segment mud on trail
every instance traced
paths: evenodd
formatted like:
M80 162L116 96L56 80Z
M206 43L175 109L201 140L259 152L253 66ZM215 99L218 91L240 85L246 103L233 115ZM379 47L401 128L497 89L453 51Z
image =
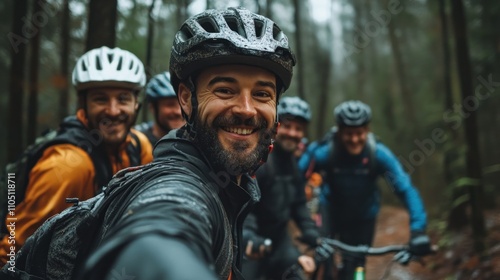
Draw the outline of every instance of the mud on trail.
M368 257L367 262L367 280L376 280L380 279L395 280L495 280L500 279L500 208L495 211L485 212L485 218L488 235L486 239L487 249L486 258L480 259L474 252L470 230L465 230L452 234L448 233L441 237L437 232L429 231L433 244L443 244L436 254L423 258L423 264L412 262L406 266L391 262L392 255ZM374 246L383 246L393 244L406 244L409 239L409 218L405 209L395 207L383 206L378 217ZM444 238L448 242L443 242Z

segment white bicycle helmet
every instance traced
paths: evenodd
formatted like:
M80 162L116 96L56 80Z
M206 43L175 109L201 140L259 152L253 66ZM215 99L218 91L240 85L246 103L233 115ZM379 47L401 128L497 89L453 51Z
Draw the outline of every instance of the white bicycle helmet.
M141 90L145 85L146 81L146 77L143 64L135 55L128 51L117 48L110 49L104 46L89 51L80 57L77 62L72 74L72 82L78 92L79 91L94 87L118 87L127 88L135 90Z

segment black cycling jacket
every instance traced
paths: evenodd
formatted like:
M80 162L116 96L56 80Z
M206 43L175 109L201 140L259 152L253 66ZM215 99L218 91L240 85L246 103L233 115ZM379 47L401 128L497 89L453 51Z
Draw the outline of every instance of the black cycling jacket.
M131 201L124 215L114 226L105 231L101 244L88 260L83 279L117 279L117 277L135 277L135 279L226 279L232 270L232 279L243 279L240 274L242 251L240 246L242 225L251 205L259 199L260 194L255 181L247 175L242 176L240 186L228 179L223 171L217 172L212 169L201 151L190 141L182 138L184 128L172 131L158 142L154 151L154 161L151 166L162 165L179 169L179 174L160 174L152 179L141 183L143 189L140 194ZM190 163L193 168L186 168L180 161Z
M313 232L318 236L317 228L311 218L307 208L304 188L305 182L298 169L297 162L292 153L285 152L277 145L272 153L270 154L268 162L259 169L256 174L257 179L261 193L261 200L255 205L244 226L245 242L254 236L258 235L263 238L270 238L274 244L278 244L287 234L287 225L290 220L294 220L303 233L306 231Z

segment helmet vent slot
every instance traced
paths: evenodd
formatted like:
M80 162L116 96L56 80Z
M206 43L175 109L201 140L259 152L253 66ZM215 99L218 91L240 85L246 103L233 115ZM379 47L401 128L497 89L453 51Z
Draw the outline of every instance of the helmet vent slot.
M181 41L185 41L190 39L195 36L194 35L190 29L190 28L187 27L187 25L183 25L179 33Z
M284 36L284 35L281 29L275 24L273 26L273 38L277 41L281 41L281 40Z
M204 18L204 19L199 21L200 26L207 32L210 33L219 33L219 30L217 26L213 20L209 18Z
M87 67L85 61L82 61L81 65L82 71L87 71Z
M99 58L99 57L96 56L96 69L98 70L102 70L102 67L101 62Z
M109 63L112 63L113 58L113 54L112 53L108 53L107 55Z
M228 26L231 30L245 38L247 38L246 32L245 31L242 27L238 20L236 18L227 16L229 17L225 17L225 20Z
M121 70L122 68L122 57L120 57L118 62L117 69L117 70Z
M134 63L135 62L131 61L129 66L129 70L133 70L132 69L134 65Z
M261 38L264 34L263 35L264 26L264 22L260 21L261 20L254 19L254 24L257 38Z

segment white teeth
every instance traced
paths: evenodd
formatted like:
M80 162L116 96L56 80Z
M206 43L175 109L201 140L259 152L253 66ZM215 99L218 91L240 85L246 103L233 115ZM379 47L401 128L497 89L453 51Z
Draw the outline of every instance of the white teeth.
M229 132L241 135L248 135L252 133L252 129L238 128L234 128L228 127L225 129Z

